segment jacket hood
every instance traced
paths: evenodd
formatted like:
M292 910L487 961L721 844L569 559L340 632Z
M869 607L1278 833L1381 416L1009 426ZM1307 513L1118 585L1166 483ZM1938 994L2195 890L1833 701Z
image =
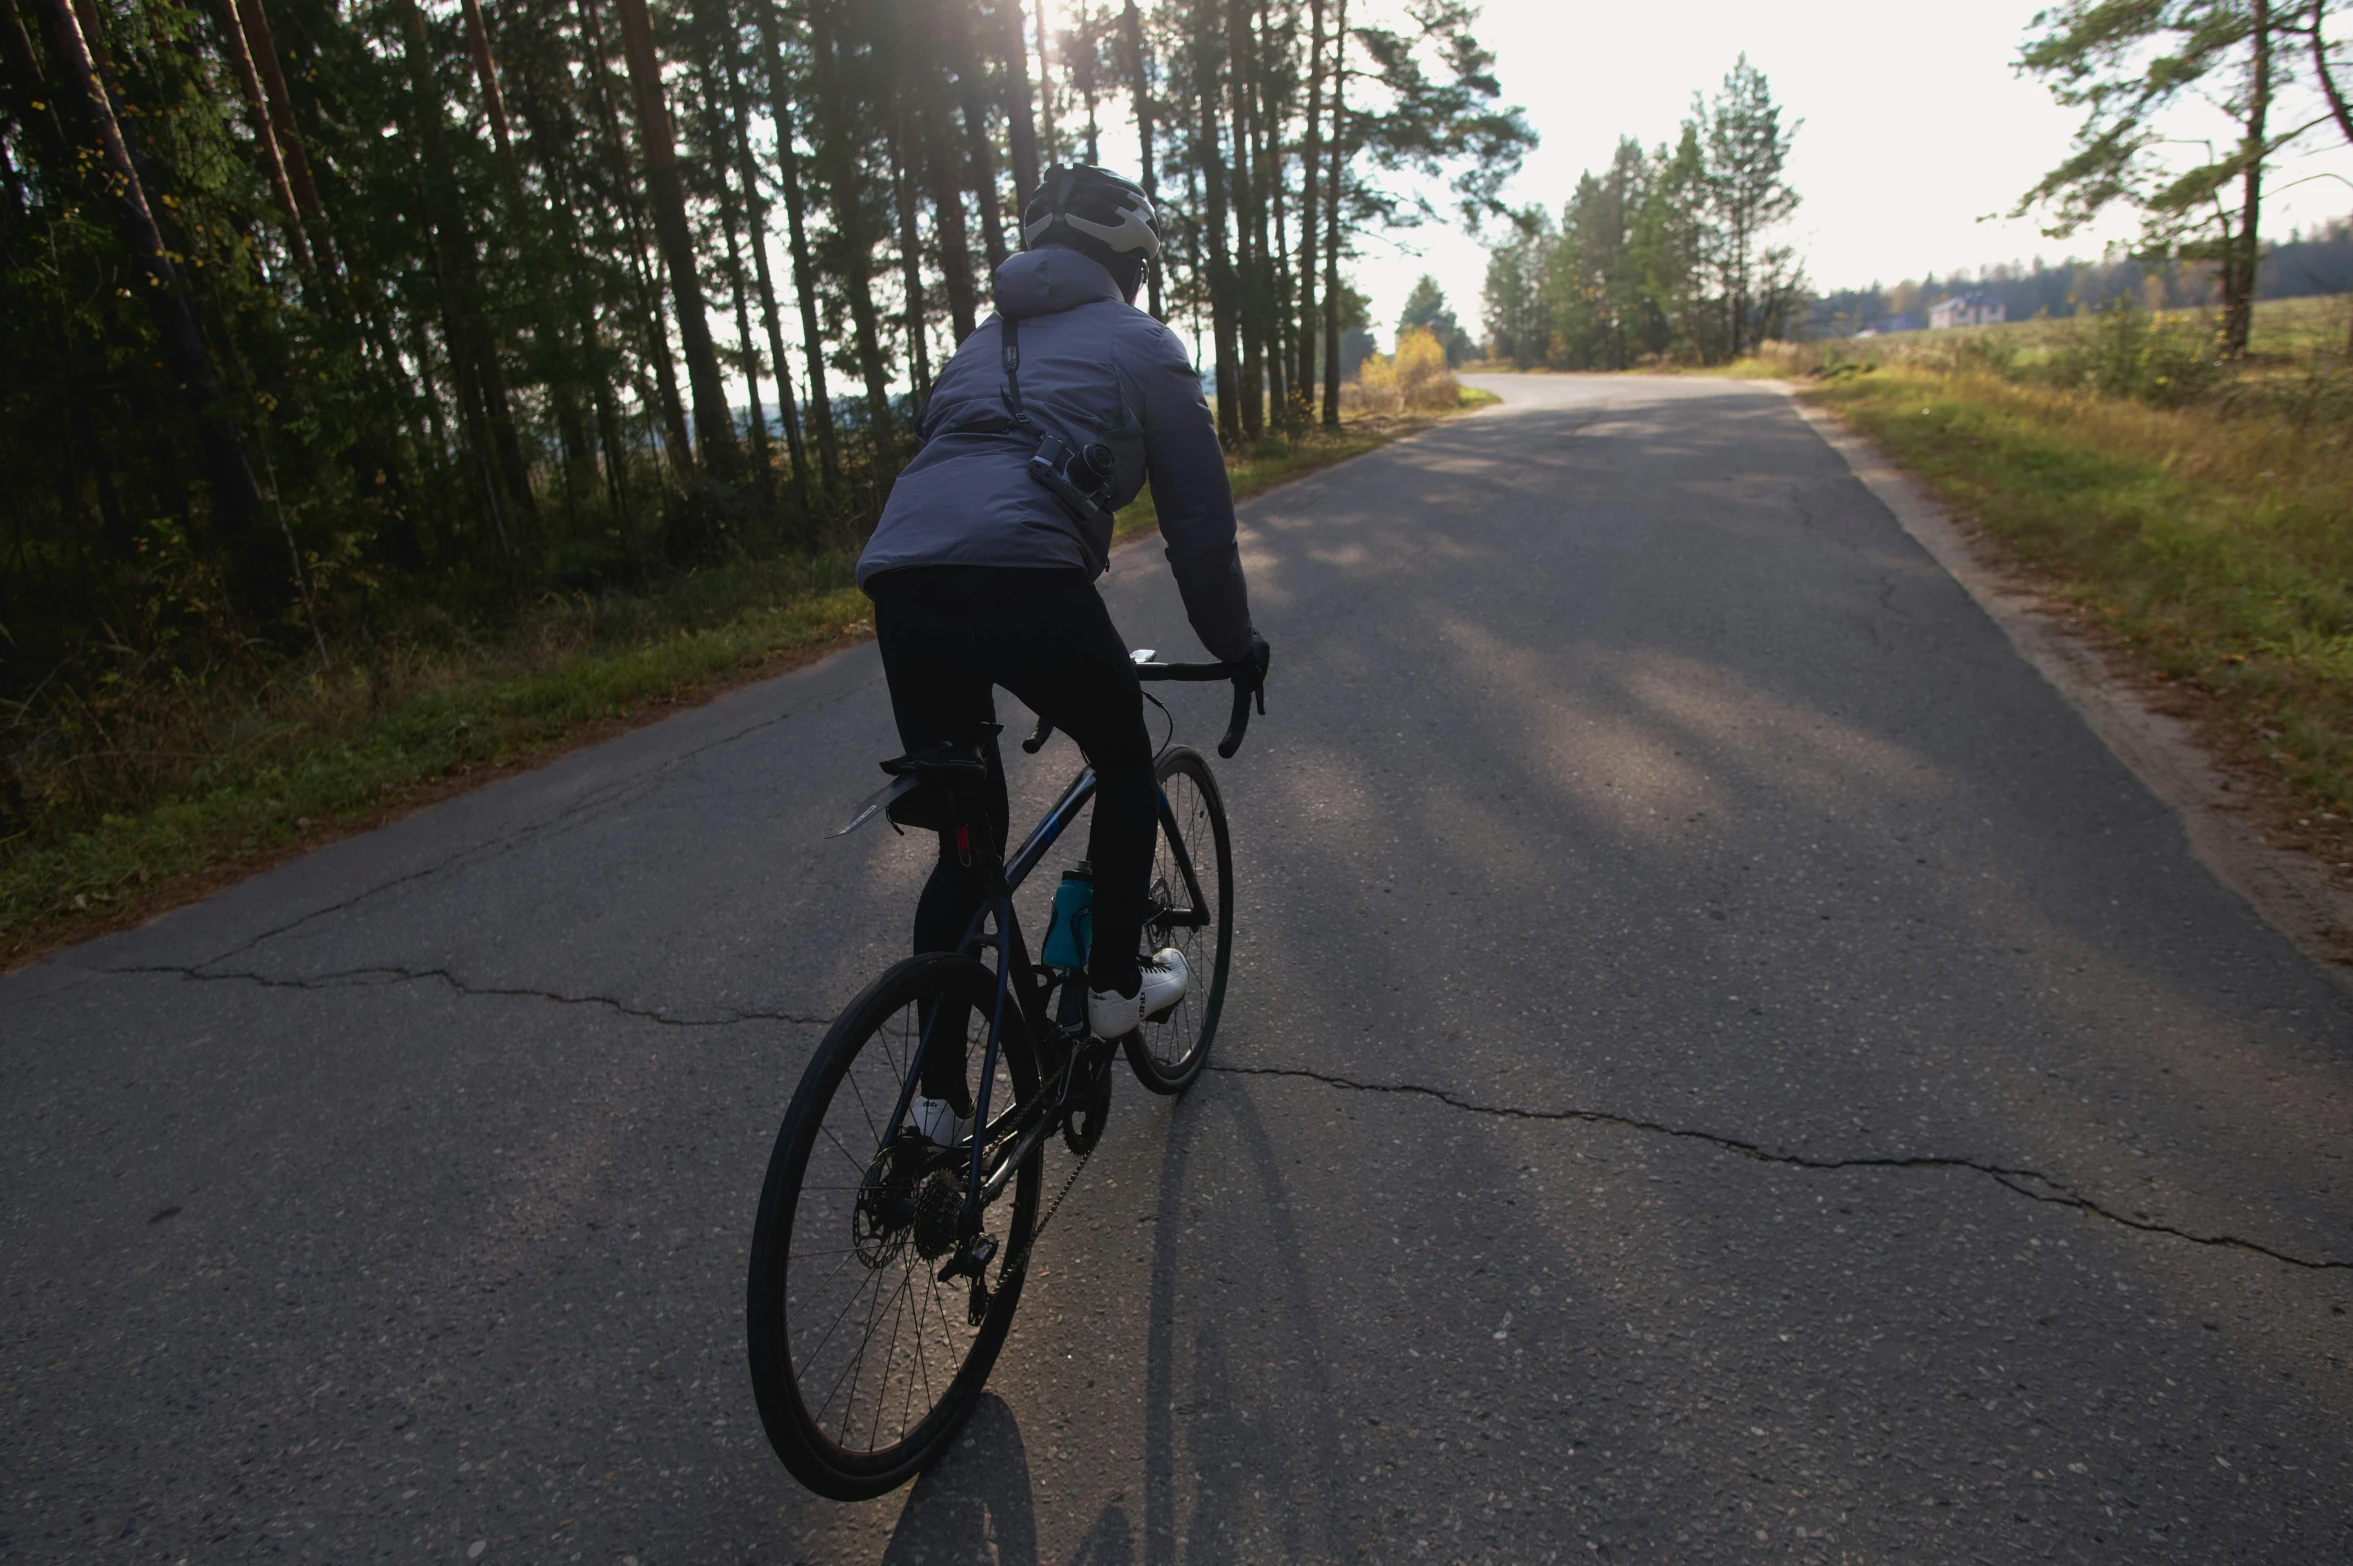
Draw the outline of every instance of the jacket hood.
M1016 320L1059 313L1082 304L1104 300L1123 300L1107 268L1092 258L1067 247L1050 245L1013 255L995 269L993 280L995 302L999 313Z

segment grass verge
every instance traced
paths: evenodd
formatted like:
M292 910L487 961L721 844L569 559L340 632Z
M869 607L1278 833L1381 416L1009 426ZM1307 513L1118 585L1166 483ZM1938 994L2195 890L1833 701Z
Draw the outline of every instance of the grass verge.
M243 689L157 692L137 728L142 757L91 750L63 758L84 793L106 791L89 774L155 777L154 756L169 751L168 787L120 790L153 796L67 830L0 843L0 969L109 930L129 926L324 843L381 825L414 809L806 662L871 633L868 601L853 583L851 556L736 563L678 578L645 595L547 599L494 642L443 635L430 646L404 641L373 649L368 664L283 671ZM1439 417L1355 419L1335 433L1263 441L1229 460L1236 496L1246 496L1431 426ZM1148 492L1121 516L1117 536L1131 538L1157 526ZM1496 398L1465 393L1465 409Z
M2215 757L2256 782L2253 804L2275 835L2345 868L2353 858L2353 527L2353 430L2339 422L2221 414L2209 407L2169 408L2016 382L1988 373L1885 364L1802 389L1880 444L2029 571L2048 592L2133 654L2161 708L2192 719Z

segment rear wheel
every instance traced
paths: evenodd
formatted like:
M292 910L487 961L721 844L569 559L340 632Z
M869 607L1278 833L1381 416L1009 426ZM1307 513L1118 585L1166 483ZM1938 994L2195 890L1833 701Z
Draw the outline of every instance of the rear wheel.
M1163 753L1156 768L1164 806L1148 894L1144 944L1150 950L1172 946L1184 955L1192 978L1186 995L1161 1021L1146 1020L1124 1043L1129 1062L1140 1082L1156 1093L1175 1094L1190 1086L1204 1067L1222 1008L1232 944L1232 865L1230 841L1221 797L1206 759L1189 747L1177 746Z
M894 965L844 1010L813 1057L779 1132L765 1181L750 1256L746 1333L755 1394L767 1435L786 1467L814 1492L846 1502L885 1494L938 1457L978 1399L1014 1315L1039 1197L1041 1157L1034 1149L982 1216L979 1241L967 1245L955 1228L970 1168L970 1144L942 1150L892 1120L929 1018L938 1017L931 1047L959 1060L976 1109L997 982L988 967L968 957L930 953ZM1008 1004L982 1141L995 1148L1039 1090L1034 1054L1018 1006ZM962 1257L979 1257L978 1279L940 1275Z

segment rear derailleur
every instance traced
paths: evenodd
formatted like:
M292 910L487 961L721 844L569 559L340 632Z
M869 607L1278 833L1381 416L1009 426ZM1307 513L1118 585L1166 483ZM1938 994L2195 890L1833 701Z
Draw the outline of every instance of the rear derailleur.
M992 1295L986 1283L986 1269L996 1256L999 1244L995 1236L983 1232L967 1242L937 1275L937 1282L948 1283L960 1277L969 1278L968 1325L978 1328L986 1318Z

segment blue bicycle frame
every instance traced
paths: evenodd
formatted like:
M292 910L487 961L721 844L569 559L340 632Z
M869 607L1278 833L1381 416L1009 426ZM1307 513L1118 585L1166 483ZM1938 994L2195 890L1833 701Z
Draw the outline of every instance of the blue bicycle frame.
M1000 1056L1007 1000L1019 1006L1035 1040L1054 1039L1057 1025L1047 1014L1052 972L1034 963L1020 931L1012 897L1096 793L1095 770L1085 766L1069 784L1008 862L1003 861L984 814L953 827L961 853L980 855L982 872L990 884L957 950L978 960L993 945L998 957L993 1007L972 1121L974 1128L965 1206L968 1222L987 1198L992 1200L1052 1124L1054 1104L1041 1092L1033 1116L1020 1126L1014 1144L992 1175L986 1168L991 1093ZM1241 744L1257 670L1246 665L1165 665L1149 663L1140 654L1137 671L1140 679L1199 681L1231 678L1235 683L1233 715L1218 751L1229 758ZM1164 791L1158 797L1160 823L1184 885L1186 905L1147 916L1158 923L1199 928L1212 918L1188 847ZM885 1143L896 1141L917 1091L940 1012L927 1021L886 1129ZM843 831L851 831L883 810L904 787L904 780L871 798ZM1002 758L993 726L983 745L988 769L1002 777ZM1024 748L1034 753L1052 731L1043 721Z

